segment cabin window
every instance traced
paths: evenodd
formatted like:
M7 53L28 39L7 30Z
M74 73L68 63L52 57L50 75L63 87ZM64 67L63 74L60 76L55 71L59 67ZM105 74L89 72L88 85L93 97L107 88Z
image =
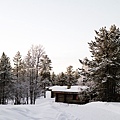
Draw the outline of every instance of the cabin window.
M79 97L78 96L77 94L73 94L73 100L75 100Z

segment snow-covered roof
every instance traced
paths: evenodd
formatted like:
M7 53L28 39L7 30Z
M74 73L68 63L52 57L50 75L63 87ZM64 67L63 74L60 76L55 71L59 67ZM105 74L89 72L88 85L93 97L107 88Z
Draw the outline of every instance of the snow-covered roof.
M89 86L71 86L71 88L69 89L67 89L67 86L53 86L49 88L50 90L55 91L69 92L78 92L83 91L89 88L87 87Z

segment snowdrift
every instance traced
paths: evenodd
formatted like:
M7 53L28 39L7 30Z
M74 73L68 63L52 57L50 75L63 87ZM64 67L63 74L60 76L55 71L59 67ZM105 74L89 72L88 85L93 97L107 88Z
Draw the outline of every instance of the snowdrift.
M120 103L115 103L99 102L95 102L89 103L85 105L76 105L72 104L56 103L55 104L54 99L46 98L41 98L36 101L36 105L0 105L0 120L120 120Z

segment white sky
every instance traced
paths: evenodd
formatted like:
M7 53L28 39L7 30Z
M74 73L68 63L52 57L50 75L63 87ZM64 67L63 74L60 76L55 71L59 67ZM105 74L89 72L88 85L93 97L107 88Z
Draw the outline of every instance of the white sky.
M108 30L110 26L114 24L118 27L120 27L120 0L64 0L0 0L0 54L2 54L3 50L12 61L17 51L20 51L22 56L26 55L32 44L37 45L43 45L45 49L46 53L52 61L53 70L55 73L64 72L66 71L66 67L70 65L74 66L74 70L81 66L78 59L82 59L87 56L89 59L90 55L88 46L88 42L94 39L94 30L99 30L99 28L107 26Z

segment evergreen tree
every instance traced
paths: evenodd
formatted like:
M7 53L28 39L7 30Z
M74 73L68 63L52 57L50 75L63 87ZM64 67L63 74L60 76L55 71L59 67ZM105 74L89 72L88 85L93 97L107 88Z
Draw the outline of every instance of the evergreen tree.
M78 79L80 76L78 69L76 69L76 71L74 73L75 84L78 84Z
M90 81L88 80L89 76L89 69L88 65L89 67L89 62L90 62L87 57L82 60L80 60L78 61L82 64L82 68L79 68L79 72L80 76L79 81L79 85L85 85L91 87L93 87L93 84L90 84L94 82L92 81Z
M41 70L40 74L42 78L41 77L42 82L42 86L44 90L44 97L46 97L45 94L45 90L47 86L50 86L51 82L50 77L51 79L50 74L50 72L52 68L51 65L51 61L47 55L43 55L43 58L41 60Z
M30 104L34 104L33 100L34 96L33 97L34 93L34 87L33 82L34 84L33 80L34 82L34 76L33 78L34 74L33 76L33 71L35 68L34 69L34 64L32 64L36 62L33 62L33 57L32 59L31 51L29 50L27 55L25 59L26 68L27 72L27 86L28 90L27 95L27 105L29 103L28 100L29 96L30 98Z
M57 85L57 77L53 71L51 75L51 80L52 86Z
M62 72L58 75L57 80L58 78L58 83L57 84L61 86L67 85L67 77L65 73Z
M73 66L69 66L68 65L66 74L67 80L67 85L69 86L78 84L77 83L77 79L75 77L75 71L73 71Z
M20 104L21 99L22 95L21 97L22 90L21 92L21 87L22 83L21 85L22 80L21 82L21 76L22 64L22 60L20 52L18 51L15 56L13 60L14 62L14 66L13 71L15 84L14 85L15 99L15 104Z
M21 64L20 78L21 84L21 102L22 104L26 104L27 103L28 105L28 85L27 72L25 61L22 61Z
M4 52L3 53L0 60L0 104L6 104L7 99L11 98L10 97L9 94L10 96L10 90L12 82L12 78L11 74L12 76L11 71L11 67L9 58L6 56Z
M120 80L120 31L118 27L117 29L115 25L112 25L110 28L110 30L107 30L106 27L102 28L98 31L95 31L96 34L95 41L92 41L89 43L90 51L92 54L93 60L89 62L88 67L89 65L89 77L86 78L92 80L96 83L96 90L97 90L99 94L98 93L98 98L99 100L108 101L116 101L117 99L117 95L119 91L118 91Z

